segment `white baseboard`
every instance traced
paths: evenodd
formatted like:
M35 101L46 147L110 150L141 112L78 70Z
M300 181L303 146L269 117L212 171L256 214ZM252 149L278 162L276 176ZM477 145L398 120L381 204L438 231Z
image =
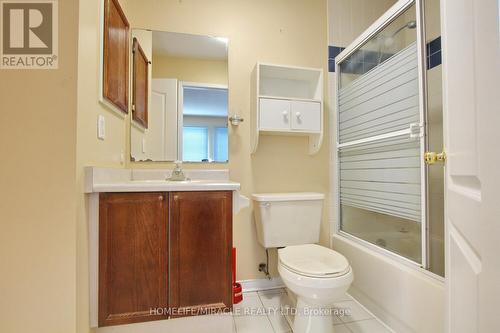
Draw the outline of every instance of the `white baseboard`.
M242 285L243 292L249 292L265 290L283 288L285 287L280 277L269 279L254 279L237 281Z

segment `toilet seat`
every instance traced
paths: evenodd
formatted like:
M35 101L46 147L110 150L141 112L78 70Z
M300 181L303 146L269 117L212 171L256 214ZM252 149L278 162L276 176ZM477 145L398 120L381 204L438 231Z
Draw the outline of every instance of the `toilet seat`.
M346 258L341 254L331 249L315 244L306 244L300 245L288 246L278 251L279 261L283 267L297 274L308 277L323 278L333 278L345 275L350 272L350 267Z

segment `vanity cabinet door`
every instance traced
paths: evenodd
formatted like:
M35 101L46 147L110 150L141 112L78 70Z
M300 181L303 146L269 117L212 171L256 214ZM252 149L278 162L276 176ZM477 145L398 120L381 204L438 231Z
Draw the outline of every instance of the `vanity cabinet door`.
M100 195L99 232L99 326L104 326L133 323L167 318L167 315L156 315L150 311L157 308L166 309L168 305L167 289L168 277L168 240L167 236L168 216L168 193L105 193Z
M177 316L203 314L203 309L229 309L232 305L232 191L215 191L213 192L171 192L170 197L171 216L170 221L170 304L172 309L178 311Z
M117 0L104 0L104 15L103 48L103 97L123 112L128 113L129 68L129 24L127 19Z

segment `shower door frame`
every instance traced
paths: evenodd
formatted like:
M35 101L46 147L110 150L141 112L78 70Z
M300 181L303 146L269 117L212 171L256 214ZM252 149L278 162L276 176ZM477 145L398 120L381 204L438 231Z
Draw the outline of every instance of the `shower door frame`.
M423 158L424 154L428 149L427 116L427 80L425 30L424 5L424 0L400 0L395 4L348 46L335 58L336 88L336 110L335 114L336 134L336 161L336 194L335 199L337 210L336 233L357 243L383 254L388 255L403 263L419 268L433 276L440 278L439 276L429 271L429 264L428 255L429 251L428 204L428 170ZM421 262L417 262L392 251L378 246L342 230L341 225L340 180L340 168L339 155L341 146L339 135L339 119L338 115L339 105L338 93L340 88L340 64L372 38L386 27L413 5L415 5L417 28L417 52L418 72L420 127L420 150L421 162L420 166L421 180ZM412 129L400 131L410 134ZM390 134L386 137L394 136Z

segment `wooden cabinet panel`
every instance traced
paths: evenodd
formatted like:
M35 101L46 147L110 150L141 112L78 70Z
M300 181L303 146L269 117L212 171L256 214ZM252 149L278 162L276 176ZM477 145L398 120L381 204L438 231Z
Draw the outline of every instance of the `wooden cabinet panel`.
M228 308L232 306L232 277L231 273L232 257L232 191L217 191L215 192L171 192L170 197L170 206L171 210L170 225L170 307L175 311L179 311L179 315L191 315L200 314L199 309Z
M168 278L168 239L167 235L168 215L168 193L106 193L100 195L99 228L99 326L103 326L132 323L166 318L166 315L157 315L150 313L151 309L160 308L164 309L168 307L168 292L167 288Z
M129 24L119 4L118 0L104 0L104 15L103 48L103 97L122 111L128 114L129 66Z
M132 102L132 110L133 120L134 120L146 128L148 128L148 108L149 86L149 61L140 45L139 41L134 37L133 44L133 79Z

